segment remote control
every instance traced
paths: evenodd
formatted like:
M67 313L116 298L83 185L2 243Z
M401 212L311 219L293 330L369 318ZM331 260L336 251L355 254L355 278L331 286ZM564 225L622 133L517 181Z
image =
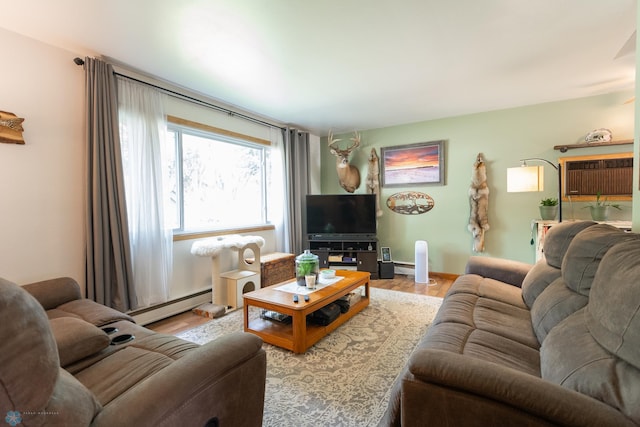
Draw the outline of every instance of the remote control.
M299 301L298 296L299 295L295 294L293 296L293 302L296 303Z
M309 297L310 296L306 295L305 294L304 299L307 303L309 301Z

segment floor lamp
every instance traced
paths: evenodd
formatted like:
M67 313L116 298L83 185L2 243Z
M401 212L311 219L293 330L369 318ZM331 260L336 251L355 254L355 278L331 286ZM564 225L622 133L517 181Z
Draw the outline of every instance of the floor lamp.
M543 183L544 171L544 166L527 166L527 161L539 161L547 163L557 171L558 177L558 202L559 222L562 222L562 181L561 164L555 164L545 159L539 158L528 158L526 159L521 159L521 167L507 168L507 192L516 192L543 191L544 187Z

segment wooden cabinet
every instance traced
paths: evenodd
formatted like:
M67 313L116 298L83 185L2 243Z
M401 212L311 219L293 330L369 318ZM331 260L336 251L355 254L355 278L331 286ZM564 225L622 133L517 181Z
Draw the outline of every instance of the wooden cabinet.
M377 238L373 237L367 238L354 238L352 239L344 237L333 239L329 237L320 239L314 238L309 240L309 247L311 252L319 257L320 268L347 269L370 272L372 279L378 279L378 265L377 261L378 249L378 245Z

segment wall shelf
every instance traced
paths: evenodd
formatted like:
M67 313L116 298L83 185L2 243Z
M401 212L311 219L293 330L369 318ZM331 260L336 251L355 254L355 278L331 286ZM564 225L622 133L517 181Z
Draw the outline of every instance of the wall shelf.
M583 148L597 147L619 145L626 145L635 143L633 139L629 139L627 140L623 140L607 142L597 142L587 143L573 144L557 145L553 147L556 150L558 150L563 153L570 149Z

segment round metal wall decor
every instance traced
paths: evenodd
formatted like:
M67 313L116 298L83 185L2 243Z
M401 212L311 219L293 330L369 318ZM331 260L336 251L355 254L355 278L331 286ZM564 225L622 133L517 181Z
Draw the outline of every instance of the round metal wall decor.
M431 210L434 206L434 201L432 197L424 193L412 191L407 191L396 193L387 198L387 207L391 210L396 213L407 215L414 215L423 214Z

